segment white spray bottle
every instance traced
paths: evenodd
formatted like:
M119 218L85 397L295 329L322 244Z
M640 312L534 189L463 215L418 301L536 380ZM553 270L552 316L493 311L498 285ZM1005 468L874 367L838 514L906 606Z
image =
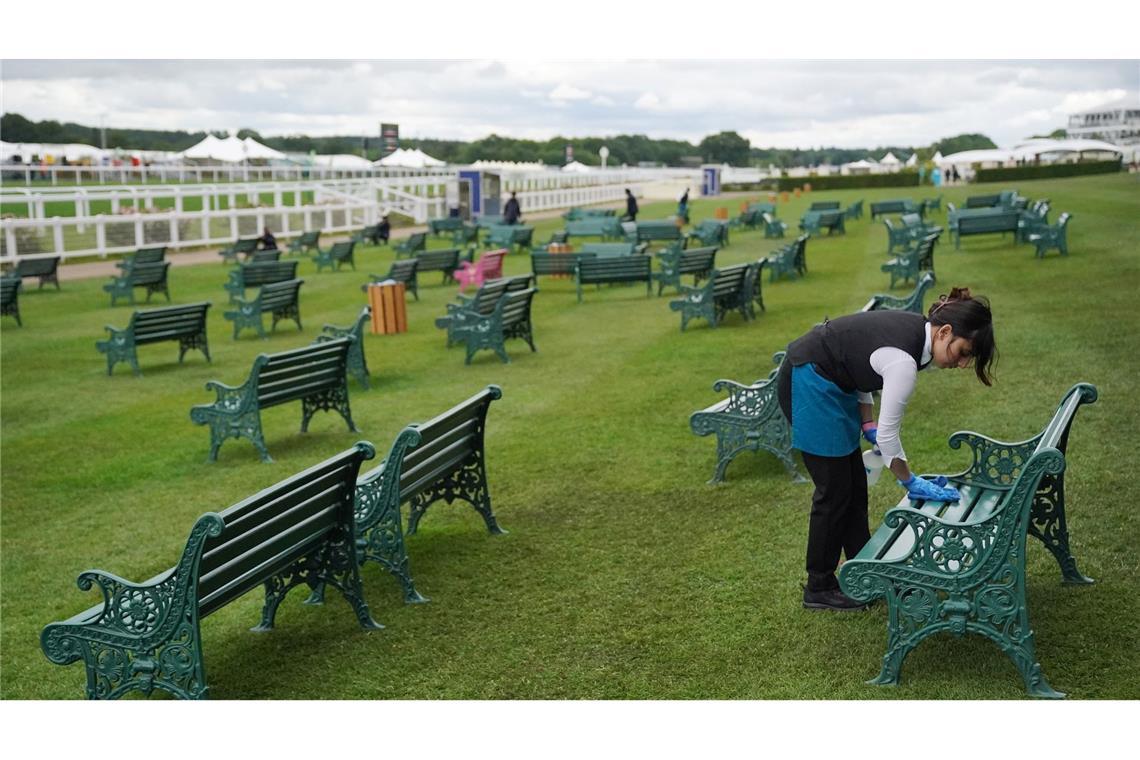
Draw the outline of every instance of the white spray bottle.
M874 446L862 454L863 463L865 468L868 486L874 485L878 480L884 467L884 462L880 450Z

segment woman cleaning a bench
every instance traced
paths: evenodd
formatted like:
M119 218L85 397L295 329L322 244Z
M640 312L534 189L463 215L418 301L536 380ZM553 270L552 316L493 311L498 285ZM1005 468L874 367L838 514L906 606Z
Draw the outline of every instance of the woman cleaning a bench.
M792 429L792 447L799 449L815 486L809 524L806 559L808 581L803 594L804 608L847 611L866 607L842 594L835 575L841 552L852 559L869 539L867 480L860 449L860 435L879 448L885 463L911 497L942 501L957 501L957 491L944 483L924 479L911 473L899 435L903 414L920 370L930 367L965 368L973 364L976 377L988 387L992 381L991 368L997 355L988 300L971 296L968 289L955 288L930 308L929 317L902 311L863 312L824 322L790 344L776 380L779 404ZM879 425L874 421L872 391L881 391Z

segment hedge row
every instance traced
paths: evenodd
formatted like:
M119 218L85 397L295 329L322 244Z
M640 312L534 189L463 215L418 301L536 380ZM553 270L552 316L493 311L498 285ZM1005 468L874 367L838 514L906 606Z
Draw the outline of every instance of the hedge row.
M979 169L976 173L975 182L1009 182L1018 180L1041 179L1097 174L1117 173L1122 170L1122 160L1104 161L1057 164L1034 165L1011 168Z
M917 172L901 172L892 174L836 176L784 177L770 179L757 183L725 184L721 186L724 191L746 191L763 190L783 192L789 192L801 187L806 183L811 185L813 191L861 188L910 187L919 185L919 176Z

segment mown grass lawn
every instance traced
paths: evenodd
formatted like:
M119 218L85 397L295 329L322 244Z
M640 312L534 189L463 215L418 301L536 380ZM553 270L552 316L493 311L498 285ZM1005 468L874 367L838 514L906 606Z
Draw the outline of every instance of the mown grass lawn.
M5 698L78 698L83 696L83 666L52 666L39 650L39 631L96 601L75 588L75 575L93 566L138 581L173 564L196 516L231 504L364 438L384 453L404 424L428 419L492 382L504 390L488 415L488 468L495 511L508 536L489 536L476 513L463 505L434 504L408 546L413 577L430 604L404 606L396 582L372 565L364 570L365 595L385 630L365 634L337 594L323 607L302 606L302 591L284 601L273 634L249 633L259 618L261 595L252 593L202 622L207 674L215 698L845 699L1022 698L1022 682L1006 656L987 639L935 637L911 654L898 689L867 686L885 649L885 607L848 615L807 612L799 607L810 486L794 485L772 456L744 454L729 467L725 485L709 486L716 443L689 432L688 416L719 399L710 388L719 377L749 382L768 374L771 355L823 317L852 312L887 285L885 227L866 218L848 224L848 235L809 241L807 278L763 285L767 312L750 324L733 315L716 331L697 321L683 335L666 297L646 298L642 287L590 289L578 305L571 280L542 279L533 314L538 354L509 341L509 366L485 351L469 367L432 324L455 294L432 273L421 282L421 301L408 303L409 333L365 339L374 389L350 385L353 414L362 434L348 433L337 415L317 415L307 435L298 434L299 404L270 409L263 415L272 464L261 464L247 441L228 441L215 464L207 464L208 433L189 422L189 407L212 400L205 381L241 382L256 355L310 343L323 323L349 324L362 308L365 273L387 271L391 248L364 248L356 271L326 272L301 264L303 332L286 322L269 340L229 337L221 264L172 269L174 302L213 300L209 326L213 364L192 352L179 367L175 343L141 348L142 379L121 365L110 379L94 346L105 324L126 325L130 307L111 308L99 281L64 282L63 291L29 289L21 297L24 327L3 319L0 419L2 426L2 691ZM985 389L968 371L925 373L910 404L902 435L913 466L920 471L955 471L968 455L945 446L948 434L964 428L1015 441L1039 432L1064 392L1078 380L1096 384L1101 399L1078 415L1070 440L1067 500L1073 554L1094 587L1063 587L1053 556L1031 538L1027 592L1040 662L1052 685L1078 699L1140 697L1138 655L1140 519L1133 504L1139 426L1140 186L1135 175L1020 183L1018 191L1072 213L1069 257L1035 260L1032 249L997 235L967 238L958 253L945 241L935 254L939 293L961 284L993 299L1000 359L996 386ZM932 190L814 192L779 209L793 227L810 200L934 196ZM733 231L731 244L717 255L722 265L753 260L777 246L757 232ZM870 491L874 523L902 492L889 477ZM694 223L726 205L734 215L742 198L694 202ZM947 189L943 203L998 188ZM511 255L507 273L529 272L529 258ZM672 203L644 207L645 219L672 213ZM540 222L536 241L561 225Z

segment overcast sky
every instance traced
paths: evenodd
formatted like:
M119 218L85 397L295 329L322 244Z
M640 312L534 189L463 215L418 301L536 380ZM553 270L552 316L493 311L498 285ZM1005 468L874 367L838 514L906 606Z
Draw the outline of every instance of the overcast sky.
M759 147L927 145L940 138L963 133L984 133L1001 146L1066 126L1067 114L1127 96L1140 102L1140 61L730 61L668 60L533 62L514 60L427 61L230 61L4 60L0 72L2 109L34 120L53 119L98 126L189 130L253 128L265 136L288 135L377 134L379 121L399 123L402 136L472 140L492 133L534 139L635 133L694 141L721 130L735 130Z

